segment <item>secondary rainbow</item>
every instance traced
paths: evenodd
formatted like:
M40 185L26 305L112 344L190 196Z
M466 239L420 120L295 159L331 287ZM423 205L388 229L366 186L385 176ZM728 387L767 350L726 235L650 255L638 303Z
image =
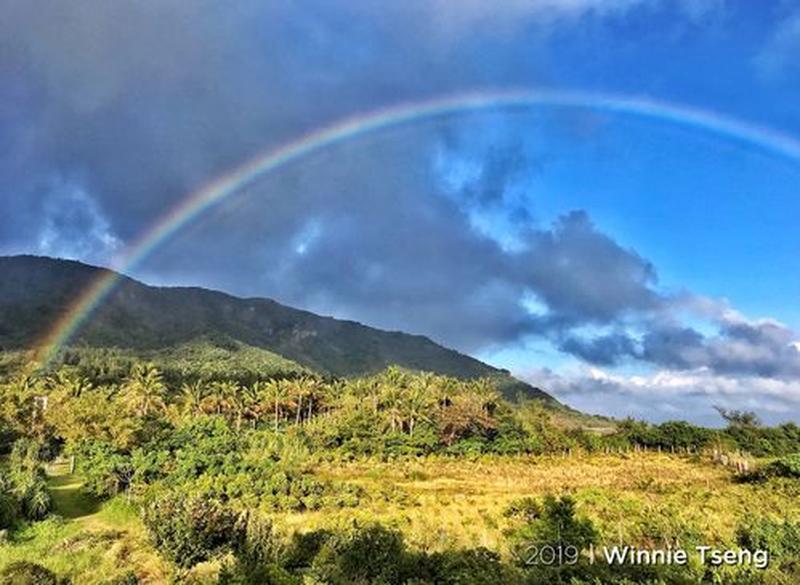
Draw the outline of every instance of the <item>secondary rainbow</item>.
M331 125L305 134L287 143L261 153L189 195L167 213L129 247L116 264L120 273L131 269L184 226L234 193L268 173L317 151L362 135L424 120L470 112L519 110L540 107L576 108L656 119L709 132L796 162L800 162L800 141L789 135L711 111L659 101L649 98L596 93L524 89L520 90L495 90L456 94L424 101L405 103L349 117ZM119 280L117 273L106 272L79 295L38 346L38 363L47 365L92 313L110 294Z

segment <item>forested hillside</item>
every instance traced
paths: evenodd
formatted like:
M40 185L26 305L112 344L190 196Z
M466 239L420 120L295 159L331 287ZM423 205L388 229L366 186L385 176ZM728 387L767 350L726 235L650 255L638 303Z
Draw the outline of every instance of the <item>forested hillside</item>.
M193 345L240 350L244 347L265 350L319 374L345 377L373 374L393 364L410 370L425 371L461 378L491 377L506 396L513 398L520 393L529 398L540 398L557 407L557 402L543 391L511 377L506 371L494 368L471 357L441 346L422 336L378 330L356 322L340 320L289 307L268 299L243 299L211 290L181 287L170 288L154 287L123 277L118 287L71 341L73 345L100 348L117 348L148 358L156 353ZM76 262L29 256L0 257L0 348L17 349L29 347L44 335L83 290L108 271Z

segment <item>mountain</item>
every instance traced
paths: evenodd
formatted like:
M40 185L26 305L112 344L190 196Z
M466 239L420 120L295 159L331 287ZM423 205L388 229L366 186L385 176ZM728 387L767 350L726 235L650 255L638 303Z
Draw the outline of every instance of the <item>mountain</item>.
M376 329L357 322L332 318L297 309L263 298L238 298L221 292L194 287L156 287L122 276L118 286L71 341L71 345L101 348L116 348L141 355L161 354L180 348L183 355L195 344L215 344L224 351L215 353L215 359L222 359L225 351L242 352L252 347L269 352L268 360L289 360L300 367L323 374L345 377L372 374L394 364L408 369L434 372L460 378L493 377L505 395L513 398L518 394L541 399L554 406L561 406L546 393L514 378L506 371L492 367L474 358L444 347L423 336ZM31 256L0 257L0 348L8 350L31 348L65 312L77 296L100 277L109 274L108 270L73 261Z

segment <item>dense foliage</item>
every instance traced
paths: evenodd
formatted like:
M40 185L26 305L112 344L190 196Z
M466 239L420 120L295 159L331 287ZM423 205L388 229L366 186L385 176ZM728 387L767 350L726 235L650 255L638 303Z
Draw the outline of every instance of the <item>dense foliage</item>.
M5 529L13 526L21 520L36 520L44 518L49 512L51 507L51 500L46 485L42 463L40 447L36 442L28 439L23 439L16 442L6 465L0 471L0 529Z

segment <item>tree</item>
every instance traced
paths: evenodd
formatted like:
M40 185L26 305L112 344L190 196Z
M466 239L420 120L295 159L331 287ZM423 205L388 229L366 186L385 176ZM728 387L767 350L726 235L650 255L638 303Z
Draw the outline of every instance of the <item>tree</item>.
M289 390L286 381L274 379L264 383L258 383L257 391L264 401L269 401L272 405L273 414L274 420L274 431L278 432L279 421L281 414L283 402L287 399Z
M207 392L205 384L198 379L197 381L186 383L181 387L181 403L184 414L197 415L202 414L204 401L207 396Z
M728 424L729 426L747 428L756 428L761 426L761 422L758 416L752 411L729 410L715 404L714 408Z
M132 369L130 375L123 387L123 394L128 407L136 414L142 418L165 409L165 402L166 388L160 371L151 364L135 364Z
M222 414L231 420L235 421L237 432L241 427L241 423L244 416L245 408L245 404L242 394L242 387L238 382L228 381L216 382L213 387L217 402L218 408L218 414Z
M415 377L407 391L404 394L402 403L403 413L410 436L413 436L417 422L421 420L431 421L428 415L435 402L435 395L436 375L429 373L424 373Z
M244 528L239 521L239 516L230 508L211 498L189 497L179 491L162 493L153 498L143 507L142 514L144 523L157 549L182 569L188 569L200 562L207 560L219 552L236 548L243 538Z

